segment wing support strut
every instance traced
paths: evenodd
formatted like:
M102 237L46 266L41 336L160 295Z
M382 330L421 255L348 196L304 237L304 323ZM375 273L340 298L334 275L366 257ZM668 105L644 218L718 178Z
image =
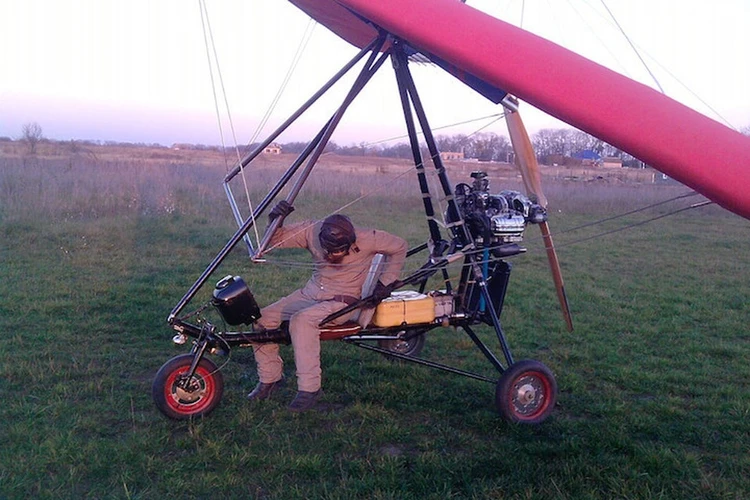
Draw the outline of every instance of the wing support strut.
M386 60L389 55L388 51L377 58L380 50L373 50L366 64L362 69L357 79L339 108L334 114L321 132L320 138L305 166L299 175L286 198L287 202L292 205L312 171L334 131L340 122L347 108ZM284 220L283 216L274 219L267 228L259 247L252 259L259 259L266 250L275 232L280 226ZM384 41L382 38L379 49Z
M447 214L448 220L455 221L452 229L454 237L460 244L467 248L473 245L473 240L459 210L436 143L410 71L408 67L408 60L403 44L398 40L393 43L393 60L409 137L423 195L428 222L434 223L434 231L438 233L437 224L430 217L435 215L430 200L429 188L424 178L424 169L420 169L422 161L417 133L412 114L416 114L433 164L436 170L443 194L448 203ZM478 253L467 252L464 263L471 271L487 304L493 303L486 280L478 261ZM497 312L491 305L487 310L508 366L514 363L506 337ZM436 242L433 232L433 226L431 226L431 236ZM447 270L443 269L444 276L447 280Z
M242 217L231 188L230 182L288 128L361 60L370 52L381 49L385 39L381 36L374 39L347 63L297 110L253 150L241 159L238 163L225 177L223 182L225 193L228 198L235 220L241 230L245 222ZM268 203L272 200L278 193L283 185L292 177L301 163L307 158L314 147L321 140L323 131L330 123L329 121L324 128L313 140L303 152L299 163L295 163L295 167L288 170L277 185L275 191L269 193ZM246 231L244 238L251 256L255 253ZM257 213L262 213L267 206L262 204L258 207ZM250 218L254 220L255 214Z
M369 53L368 64L363 67L354 85L339 108L276 184L256 207L253 213L243 221L239 228L186 293L170 313L167 320L169 324L173 324L179 314L194 297L216 269L217 269L239 242L243 240L256 221L295 174L304 161L312 154L317 160L347 107L386 60L389 53L382 54L380 58L375 60L386 40L386 35L382 33L362 50L330 80L309 100L274 132L269 138L240 162L225 178L225 183L235 176L269 144L340 79L347 72L360 60ZM306 177L316 161L310 161L306 167ZM239 213L235 204L233 208L236 218ZM301 188L301 183L297 188L292 201Z

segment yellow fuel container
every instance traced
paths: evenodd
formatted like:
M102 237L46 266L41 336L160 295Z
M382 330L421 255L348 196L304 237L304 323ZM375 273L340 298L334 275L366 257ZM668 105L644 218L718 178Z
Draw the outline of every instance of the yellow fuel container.
M377 307L373 319L373 324L378 327L389 327L410 324L431 323L435 318L435 302L433 298L415 291L397 291L392 293L390 297L383 300Z

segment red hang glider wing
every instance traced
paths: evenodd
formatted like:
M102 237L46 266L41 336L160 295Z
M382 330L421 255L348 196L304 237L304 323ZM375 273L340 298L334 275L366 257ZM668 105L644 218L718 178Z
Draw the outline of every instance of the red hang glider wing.
M646 86L625 77L546 40L483 13L456 0L289 0L350 43L362 47L375 37L376 31L365 19L407 41L417 49L436 56L490 84L509 92L551 115L635 156L653 167L687 185L724 207L746 218L750 218L750 139Z
M360 48L367 46L378 34L377 29L347 8L343 6L334 0L288 0L293 4L317 21L348 42Z

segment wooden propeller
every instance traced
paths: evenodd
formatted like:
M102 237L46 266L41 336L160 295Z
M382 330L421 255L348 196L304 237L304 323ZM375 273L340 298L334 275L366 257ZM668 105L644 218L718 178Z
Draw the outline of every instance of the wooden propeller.
M515 153L515 162L520 171L528 197L546 209L547 205L547 200L542 191L540 169L529 136L518 112L516 106L510 107L506 106L506 120L513 149ZM542 234L545 247L557 294L568 330L573 331L572 318L559 262L554 246L548 224L546 221L539 224Z

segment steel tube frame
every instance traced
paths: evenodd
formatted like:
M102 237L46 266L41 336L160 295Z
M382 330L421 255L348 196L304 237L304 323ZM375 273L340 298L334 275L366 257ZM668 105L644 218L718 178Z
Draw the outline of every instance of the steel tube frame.
M308 145L302 151L276 184L263 199L258 205L253 213L249 218L253 222L249 229L255 224L255 220L278 194L294 175L300 167L319 143L326 129L331 122L331 118ZM236 219L239 217L238 223L241 229L245 222L241 218L238 207L234 204L232 210ZM255 249L253 248L246 231L243 237L247 244L251 256L255 255ZM230 198L230 205L235 201L229 188L229 183L224 183L225 190Z
M241 219L228 183L269 144L329 89L338 80L369 52L370 56L343 102L333 115L248 218L244 220L237 231L170 313L168 323L175 324L177 316L236 245L246 236L258 217L291 179L307 159L307 164L295 183L287 199L290 204L294 201L347 108L388 57L392 58L418 178L423 197L431 238L436 243L443 241L437 224L424 169L412 108L416 115L428 146L432 162L437 171L441 186L448 203L448 209L451 220L456 222L451 226L454 238L458 238L463 250L469 250L474 244L458 208L432 133L408 66L408 60L401 44L398 40L378 59L378 55L386 40L386 35L382 34L346 65L309 100L257 148L243 159L225 178L225 187L236 218ZM464 265L472 272L486 303L490 305L489 314L508 366L514 363L497 313L494 308L484 274L473 255L469 254L464 256ZM352 339L348 341L361 347L404 360L476 379L494 383L493 379L438 363L393 352ZM505 371L503 365L466 322L460 325L484 355L499 372ZM281 220L278 218L270 224L258 249L254 254L254 258L261 256Z
M358 62L366 55L378 47L376 52L380 50L384 42L384 37L382 34L376 38L347 63L312 96L265 140L254 150L244 157L235 168L225 176L225 182L229 181L234 177L257 156L307 110L313 104L347 73Z
M391 357L396 358L417 364L463 376L495 384L498 380L453 367L425 359L406 355L371 345L359 340L347 340L345 337L343 340L364 349L373 351Z
M410 71L408 67L408 60L401 42L396 41L393 45L393 52L394 64L408 132L423 194L425 200L430 200L429 188L425 181L423 187L423 172L418 169L423 168L417 135L412 115L412 106L420 124L433 164L437 171L439 180L445 196L448 201L448 210L451 220L457 221L454 226L459 232L456 236L463 238L463 245L472 245L472 238L458 208L435 141ZM491 305L492 301L485 277L473 254L468 254L464 262L471 268L486 304L491 304L488 308L491 320L508 366L513 365L513 358L504 332L497 313ZM425 209L429 221L436 225L430 218L435 213L432 209L432 204L425 201ZM439 231L437 237L433 236L431 227L431 234L434 241L440 240Z
M372 50L370 57L358 76L355 82L341 105L325 127L323 133L305 167L295 182L286 199L288 203L292 205L321 155L331 136L343 117L346 110L351 103L382 65L388 57L388 51L376 60L377 55L385 40L382 36L381 43ZM282 216L272 220L253 258L259 258L265 250L275 232L283 221L284 217Z
M243 219L230 185L230 181L235 177L260 154L270 144L280 135L347 73L359 61L378 44L382 47L382 42L377 37L346 64L285 121L252 151L242 158L232 170L227 173L223 181L224 190L229 202L234 218L240 228L243 224ZM253 245L246 234L244 238L251 256L254 252Z
M359 60L370 51L370 65L363 68L357 80L340 107L296 161L263 200L256 206L255 210L243 223L173 309L166 320L170 324L174 324L177 316L194 297L212 274L254 225L255 221L263 212L274 198L284 187L307 157L316 147L320 150L319 156L324 146L320 144L327 137L329 138L335 128L334 123L338 124L344 111L373 75L380 68L387 57L387 53L372 65L373 60L380 51L386 40L386 35L383 33L364 49L333 78L325 85L288 120L276 131L280 133L302 114L313 102L319 98ZM255 153L248 156L248 162L254 158L262 149L256 148ZM244 167L240 166L236 167L234 175ZM307 165L312 169L313 161Z

